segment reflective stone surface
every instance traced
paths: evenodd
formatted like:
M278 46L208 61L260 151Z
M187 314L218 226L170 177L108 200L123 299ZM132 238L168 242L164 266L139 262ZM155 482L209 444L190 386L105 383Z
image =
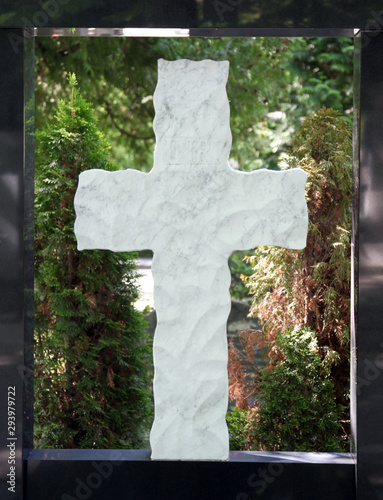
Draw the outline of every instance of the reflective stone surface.
M353 82L354 92L353 137L353 190L352 213L351 259L351 294L350 337L350 405L351 437L351 451L356 455L357 431L357 320L358 284L358 257L359 253L358 240L359 200L359 182L360 164L359 160L360 152L360 83L361 49L361 33L354 40L354 80Z
M359 288L358 333L358 500L371 500L383 498L383 428L381 424L383 405L383 324L383 141L383 66L381 62L383 51L382 35L367 30L362 36L361 162L360 179L360 274L356 284ZM3 0L0 5L0 26L40 26L44 27L87 26L177 27L211 29L215 27L268 29L264 34L270 36L275 33L274 28L286 29L291 33L297 28L319 28L324 36L326 28L359 28L369 30L383 27L382 2L361 0L341 1L242 1L144 1L100 0L95 8L93 1L84 3L67 0L49 0L43 3L30 0ZM21 33L2 30L0 34L0 267L0 374L1 398L6 397L7 388L16 384L18 409L21 409L23 340L22 195L23 126L22 121L22 60L23 44ZM219 464L224 476L215 475L215 464L205 463L197 470L188 463L159 463L157 472L144 454L134 458L147 468L140 472L127 466L108 480L105 491L103 484L89 490L94 498L121 498L120 487L128 488L136 498L211 498L245 500L259 497L255 485L265 471L270 482L263 498L354 499L354 474L352 465L304 464L306 469L295 468L296 462L285 464L284 473L278 476L279 469L270 469L267 461L262 467L240 463ZM79 481L88 480L95 460L110 461L110 456L95 457L91 455L84 470L79 467L78 456L69 456L60 462L39 456L28 460L28 499L43 499L43 490L49 499L60 498L59 490L74 493ZM5 482L7 470L6 428L4 424L0 428L0 497L21 500L21 488L8 496ZM0 422L6 422L6 408L3 398L0 402ZM204 496L191 496L200 483ZM174 485L171 492L163 493L166 484ZM240 35L228 30L227 35ZM194 31L195 35L209 33Z
M358 500L371 500L383 498L383 427L382 423L383 407L383 140L383 67L382 63L383 45L383 34L362 38L360 114L361 118L360 183L359 244L359 283L358 328L357 431L358 470Z
M27 478L28 500L64 500L88 498L92 500L119 500L124 497L133 500L247 500L259 499L276 500L355 500L355 469L353 461L348 454L304 453L291 453L231 452L229 462L149 461L150 450L133 451L129 450L34 450L27 458Z
M23 165L24 138L23 125L23 42L19 46L20 50L16 53L9 41L9 36L21 37L21 31L0 30L0 87L1 91L0 108L0 390L0 497L5 500L12 499L19 500L23 498L22 479L23 382L24 324L23 310L24 306L23 242L23 210L24 206ZM7 489L14 485L6 481L15 479L14 491ZM16 476L6 476L15 472Z
M34 396L33 381L34 355L34 112L35 106L34 67L35 63L34 52L34 37L24 37L24 95L25 105L24 109L25 115L25 141L24 145L25 151L24 180L24 279L25 283L24 294L24 329L25 333L24 354L24 413L23 448L33 448L33 412Z
M246 28L251 27L262 28L354 28L375 29L383 26L383 14L381 4L375 0L320 0L270 0L266 2L262 0L105 0L82 2L74 0L49 0L45 2L37 2L33 0L2 0L0 7L0 26L81 27L125 27L129 26L140 27L208 28L215 27Z

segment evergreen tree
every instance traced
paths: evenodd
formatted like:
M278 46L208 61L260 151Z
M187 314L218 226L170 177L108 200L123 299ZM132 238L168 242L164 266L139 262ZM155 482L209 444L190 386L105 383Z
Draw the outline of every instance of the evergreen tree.
M74 75L69 75L70 98L68 102L60 101L54 124L47 127L37 138L36 170L35 281L35 438L37 447L90 448L141 447L151 413L148 383L148 368L150 352L144 333L145 325L142 316L132 305L137 296L132 255L97 250L78 252L73 228L75 216L73 201L80 171L94 168L112 170L116 168L108 159L108 145L96 125L91 107L80 95Z
M290 63L293 71L296 75L296 85L291 90L291 104L294 108L296 117L308 115L324 106L335 109L347 118L352 125L353 93L353 62L354 42L353 38L320 38L300 38L298 42L294 44L290 57Z
M321 357L316 333L306 329L284 333L277 336L275 343L283 358L275 362L272 372L265 369L260 370L259 390L254 403L248 412L235 411L228 416L231 433L231 446L238 446L245 449L255 449L271 451L343 451L344 439L339 435L342 431L339 419L342 407L337 408L334 396L334 387L330 380L322 376Z
M244 278L253 298L251 314L263 323L262 332L243 332L245 350L248 358L243 359L238 351L232 346L230 352L229 372L231 397L239 402L239 407L245 408L251 405L249 394L255 397L260 388L259 376L244 369L244 364L251 362L255 347L266 347L269 359L268 370L272 376L275 368L287 358L277 341L278 336L291 332L307 329L316 333L321 360L322 377L331 379L339 414L348 404L349 382L349 333L350 315L351 225L352 171L351 129L347 121L335 110L323 108L305 119L301 129L293 141L293 150L285 162L284 168L300 167L307 172L306 195L309 214L307 245L303 250L292 250L276 247L258 247L256 255L249 259L255 268L252 276ZM291 389L286 385L287 397L293 397ZM342 414L343 420L348 421L347 411ZM346 426L343 432L349 433ZM261 403L259 412L263 412Z

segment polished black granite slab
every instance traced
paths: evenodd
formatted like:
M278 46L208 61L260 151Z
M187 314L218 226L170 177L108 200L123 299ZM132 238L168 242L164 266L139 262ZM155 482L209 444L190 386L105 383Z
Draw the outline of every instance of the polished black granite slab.
M150 462L148 450L128 450L113 457L107 450L24 451L25 475L23 488L21 461L21 437L17 449L17 488L15 494L6 489L7 458L5 417L7 408L4 404L8 388L16 386L18 439L22 431L22 412L24 403L24 441L26 449L31 447L31 372L32 360L30 348L33 317L31 313L31 239L27 236L30 219L31 172L23 167L23 156L30 158L31 144L23 143L23 81L28 82L28 70L23 78L24 39L20 30L0 30L0 273L0 495L1 499L31 500L87 498L109 500L125 498L165 500L180 499L308 499L383 500L383 333L383 39L383 5L381 1L346 0L319 1L203 0L143 0L91 0L84 2L69 0L49 0L42 2L27 0L2 0L0 4L0 27L39 26L43 28L54 27L166 27L189 28L191 36L352 36L354 29L363 29L360 44L361 74L361 104L356 106L361 126L360 182L355 191L361 213L354 218L361 231L354 237L354 247L359 258L359 273L356 277L358 315L353 353L358 362L357 393L357 419L352 415L357 458L357 492L355 497L355 466L350 455L294 454L254 454L232 453L229 462ZM26 399L22 400L24 373L30 378L24 389ZM28 341L24 346L24 326ZM23 353L27 363L25 373ZM353 154L359 155L357 145Z
M119 500L124 497L133 500L194 500L198 499L221 500L278 499L283 500L355 500L355 465L351 455L331 453L293 453L231 452L229 462L199 461L150 461L150 450L34 450L25 454L27 471L27 500L70 500L76 498L90 498L94 500Z
M375 29L383 26L382 4L374 0L240 0L93 0L80 2L73 0L47 0L43 2L37 2L33 0L3 0L0 4L0 26L5 27L40 26L63 27L155 27L204 28L219 27L242 28L250 27L259 28L348 28Z
M79 449L75 450L71 449L24 449L24 459L29 460L54 460L58 461L73 460L81 461L92 460L113 460L136 461L149 461L151 452L149 449L135 450L131 450ZM229 462L262 462L297 463L340 464L355 465L355 457L348 453L303 452L269 452L247 451L230 451Z
M1 500L21 500L23 496L22 446L23 428L23 369L24 339L24 268L23 264L24 250L24 170L23 166L24 146L24 97L23 74L23 42L19 51L15 53L9 41L9 35L21 37L21 30L12 31L0 29L0 496ZM15 492L7 489L15 484ZM7 484L8 479L15 482Z
M371 500L383 498L383 335L383 140L383 33L369 39L369 43L362 48L361 59L361 84L360 107L361 124L360 147L360 200L359 223L359 263L358 340L357 419L358 483L358 500Z

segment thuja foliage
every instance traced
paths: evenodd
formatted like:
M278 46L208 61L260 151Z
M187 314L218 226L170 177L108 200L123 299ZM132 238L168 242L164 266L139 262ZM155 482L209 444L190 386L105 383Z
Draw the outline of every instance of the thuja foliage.
M248 289L244 283L242 276L248 276L252 274L252 266L246 262L246 256L249 251L236 251L231 254L228 262L231 273L230 295L233 298L241 300L247 300L250 304L249 298Z
M350 280L351 258L351 247L350 243L352 182L351 129L346 120L340 117L337 111L325 108L305 118L301 130L294 139L292 153L285 159L284 168L300 167L307 172L306 197L309 213L309 225L306 249L297 251L274 247L259 247L257 255L249 258L254 267L254 274L244 279L253 298L251 314L261 320L263 327L261 332L244 332L246 356L242 358L233 346L230 351L230 392L238 407L250 408L249 395L255 395L265 381L253 370L246 369L255 347L266 348L269 360L268 369L271 378L278 375L280 363L286 361L286 355L278 341L281 335L306 329L315 332L320 355L322 378L330 380L333 386L338 413L348 405L349 365ZM294 395L291 386L285 384L286 396L293 399ZM261 402L257 411L261 415L265 408ZM347 421L347 409L340 419ZM278 406L274 417L278 418Z
M247 413L238 409L229 416L229 425L231 429L231 446L252 449L284 451L342 451L342 439L338 437L341 427L338 421L342 409L336 407L333 385L329 379L323 378L320 353L316 333L306 329L278 334L275 343L283 358L276 362L271 372L266 369L260 371L259 389L253 411Z
M137 295L134 277L134 262L131 255L98 250L78 252L73 228L75 217L73 202L80 171L93 168L111 170L116 168L108 160L108 145L96 126L91 107L79 93L74 75L70 75L68 82L71 92L68 101L59 101L55 122L38 135L36 160L35 291L35 442L37 447L99 448L139 447L146 432L150 410L147 374L149 351L144 335L145 325L141 314L131 306Z

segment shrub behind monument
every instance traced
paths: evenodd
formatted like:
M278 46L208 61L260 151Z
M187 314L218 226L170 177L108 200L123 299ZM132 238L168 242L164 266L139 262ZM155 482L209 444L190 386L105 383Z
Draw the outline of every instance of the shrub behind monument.
M55 123L38 135L36 163L35 276L35 445L39 447L98 448L141 447L151 413L147 377L150 352L144 335L145 325L141 314L132 307L138 293L134 278L134 263L131 255L106 251L78 252L73 229L75 216L73 204L79 173L83 170L94 168L112 170L116 168L108 160L108 145L96 126L90 104L83 99L77 90L75 76L70 75L71 98L68 102L60 101Z
M253 414L253 424L267 417L274 425L274 433L280 436L280 443L276 445L278 439L255 428L249 431L249 426L240 424L240 415L235 416L236 427L244 429L242 435L244 446L250 446L251 435L258 436L258 445L261 449L300 450L305 448L304 443L299 440L299 448L294 433L290 433L290 442L282 437L284 426L279 429L277 423L282 421L282 406L277 404L266 407L261 396L267 384L272 387L274 372L276 378L286 366L286 350L280 340L282 335L290 335L299 353L298 337L293 338L289 332L310 331L315 332L317 339L316 355L320 361L321 378L332 383L337 410L331 414L338 419L338 442L341 447L348 432L349 359L351 248L352 152L350 125L332 109L325 108L307 117L293 142L293 149L286 162L286 168L299 167L307 172L306 196L309 212L309 226L306 249L293 251L275 247L258 247L257 255L249 259L254 266L254 274L244 279L253 298L250 314L263 322L262 332L242 332L247 359L231 346L229 356L230 396L236 400L237 411ZM256 367L251 374L244 369L246 364L254 365L254 347L267 348L269 361L267 377L260 377ZM307 424L307 415L301 406L291 405L291 418L301 420L302 427ZM329 451L320 439L308 439L306 450L323 451ZM290 384L286 383L281 388L287 398L294 399L295 395ZM300 370L302 366L297 355L295 370ZM274 413L273 417L269 411L272 406Z

